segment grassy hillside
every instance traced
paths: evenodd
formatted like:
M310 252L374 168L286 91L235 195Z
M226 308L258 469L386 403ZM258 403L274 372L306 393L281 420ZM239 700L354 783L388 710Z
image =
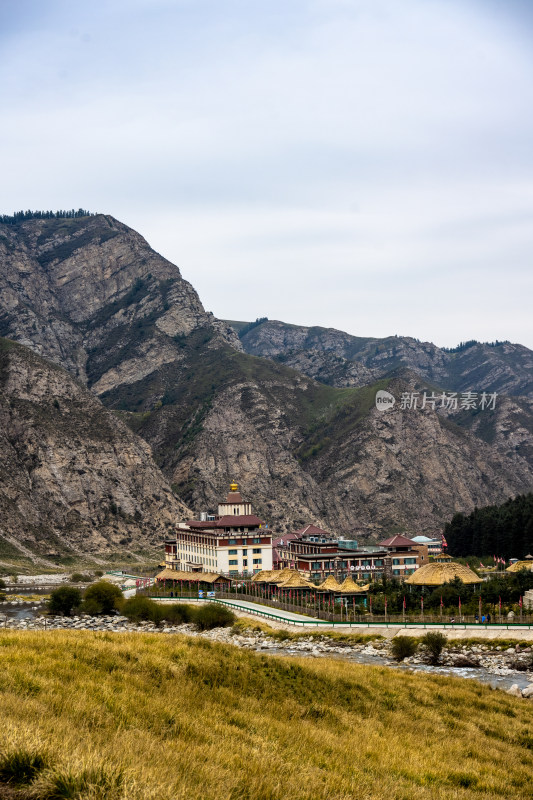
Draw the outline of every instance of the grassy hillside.
M0 705L2 709L0 776L32 752L39 770L33 786L33 798L67 797L142 800L208 800L213 797L225 800L339 800L351 798L401 800L483 798L530 798L533 791L533 730L530 704L469 681L420 676L332 661L310 661L262 656L191 638L55 631L47 633L5 632L0 635ZM29 789L11 797L29 797Z

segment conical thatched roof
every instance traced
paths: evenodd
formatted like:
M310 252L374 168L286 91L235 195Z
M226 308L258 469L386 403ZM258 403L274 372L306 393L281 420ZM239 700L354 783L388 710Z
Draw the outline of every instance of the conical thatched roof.
M418 569L411 575L407 578L406 583L414 585L433 586L438 586L451 581L458 577L463 583L468 584L481 583L482 579L475 574L469 567L455 562L449 563L434 563L428 564Z
M315 589L316 587L311 583L304 578L296 571L291 571L292 575L287 580L277 586L282 589L303 588L311 588Z
M271 570L264 570L255 574L252 578L252 582L256 582L261 583L265 582L270 582L272 577L275 573Z
M213 583L218 579L228 581L230 580L217 573L197 572L190 572L178 570L173 570L167 568L156 575L156 581L162 581L166 580L171 581L183 581L194 582Z
M516 562L507 568L505 572L518 572L524 569L531 571L533 571L533 561L529 560L521 560Z
M329 575L321 585L317 586L318 590L327 591L336 591L336 592L340 591L341 586L333 576Z
M352 594L365 592L367 590L358 586L353 580L351 576L347 576L343 583L341 584L340 589L340 593L347 593Z
M285 568L281 570L272 570L269 580L270 583L275 583L280 584L287 580L297 572L288 568Z

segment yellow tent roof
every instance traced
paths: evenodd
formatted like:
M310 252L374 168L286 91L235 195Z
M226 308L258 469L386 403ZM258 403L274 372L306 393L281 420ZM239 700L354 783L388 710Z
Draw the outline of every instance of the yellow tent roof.
M533 561L529 560L520 560L506 568L505 572L517 572L523 569L533 571Z
M304 578L296 571L291 571L293 574L287 580L283 582L278 584L278 587L283 589L300 588L316 588L315 586Z
M275 583L279 584L287 580L294 575L297 571L287 568L280 570L273 570L270 575L269 582Z
M463 583L468 584L481 583L482 579L475 574L468 566L454 562L449 563L434 563L428 564L418 569L406 579L406 583L413 585L438 586L451 581L458 577Z
M227 580L230 580L217 573L199 572L190 572L178 570L173 570L168 568L156 575L156 581L168 580L213 583L218 579Z
M272 570L262 570L254 575L252 578L252 582L259 582L257 583L265 582L269 582L274 574Z
M341 585L337 581L334 576L330 575L318 586L318 590L327 591L340 591Z
M351 576L347 576L343 583L341 584L340 589L340 593L351 593L349 594L358 593L362 593L366 592L366 588L359 587L353 580Z

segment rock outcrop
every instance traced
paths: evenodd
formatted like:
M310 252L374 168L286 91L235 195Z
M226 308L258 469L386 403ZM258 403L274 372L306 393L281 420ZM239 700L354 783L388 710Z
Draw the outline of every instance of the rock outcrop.
M34 557L40 562L66 555L128 552L159 548L172 523L188 511L173 494L152 458L149 446L102 405L100 401L62 369L42 359L26 348L0 338L0 547L3 554Z

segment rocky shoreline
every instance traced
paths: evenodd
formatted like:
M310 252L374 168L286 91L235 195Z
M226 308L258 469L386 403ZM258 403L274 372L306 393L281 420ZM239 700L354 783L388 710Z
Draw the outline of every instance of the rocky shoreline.
M157 626L150 622L135 623L122 616L109 616L93 617L86 615L70 617L58 617L42 615L29 618L0 618L0 627L13 630L89 630L99 632L177 634L200 637L208 640L266 653L312 657L333 657L390 667L400 667L391 657L391 639L378 639L370 642L354 643L326 635L302 636L295 638L272 635L255 629L251 621L249 629L216 628L210 631L200 632L191 624ZM476 669L491 676L509 677L519 672L530 685L523 688L514 683L507 691L515 696L533 697L533 648L516 646L505 648L479 644L462 644L454 642L444 649L440 663L436 670L471 669L474 677ZM421 653L402 661L401 666L415 672L425 668L426 662ZM39 607L33 606L31 610L35 613Z

